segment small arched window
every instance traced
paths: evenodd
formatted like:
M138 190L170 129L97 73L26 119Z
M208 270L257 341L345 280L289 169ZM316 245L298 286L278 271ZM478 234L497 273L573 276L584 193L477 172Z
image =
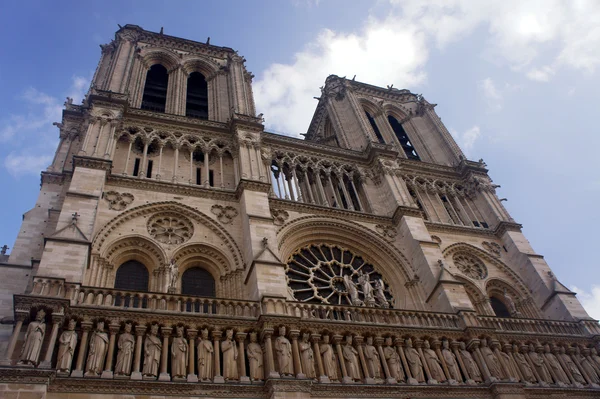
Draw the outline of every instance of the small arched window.
M159 64L155 64L148 70L145 83L141 108L144 109L156 112L165 112L167 94L168 80L168 73L166 68Z
M504 303L499 299L493 296L490 298L490 302L491 306L495 313L497 317L508 318L512 317L509 310L508 309Z
M216 297L215 288L215 281L212 275L204 269L199 267L193 267L186 270L181 277L182 285L181 293L184 295L189 295L211 297Z
M394 116L390 115L389 114L388 119L389 123L393 130L408 159L411 159L420 161L420 158L414 147L410 141L407 134L402 126Z
M374 119L368 111L364 111L370 124L377 138L379 143L384 144L385 144L385 141Z
M194 72L189 75L187 85L186 110L186 116L202 119L208 119L208 88L205 76L198 72Z
M114 288L119 289L141 291L146 292L148 289L149 274L145 265L135 260L131 260L122 264L117 270L116 275Z

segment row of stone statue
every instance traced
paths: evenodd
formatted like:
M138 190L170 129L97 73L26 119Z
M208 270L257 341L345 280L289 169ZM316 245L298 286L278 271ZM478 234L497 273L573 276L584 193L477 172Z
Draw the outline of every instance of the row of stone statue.
M103 321L98 321L93 329L93 322L83 320L79 351L74 369L72 365L79 338L76 330L76 319L71 319L59 338L56 368L60 375L113 378L151 379L182 381L210 381L214 382L235 381L260 381L266 378L308 378L324 382L406 383L413 384L427 383L474 384L500 380L545 385L597 387L600 382L600 358L595 348L533 344L500 344L497 340L471 339L468 344L462 341L412 339L351 336L303 333L297 330L287 331L286 327L280 327L277 336L272 341L273 329L263 329L260 343L256 332L247 333L226 329L224 334L219 330L198 330L176 326L174 337L170 327L136 325L134 338L132 323L125 323L122 333L120 324L110 324L108 334ZM36 320L29 323L21 356L21 364L37 364L45 332L43 314L39 311ZM250 368L247 376L246 363ZM115 348L116 360L113 366Z

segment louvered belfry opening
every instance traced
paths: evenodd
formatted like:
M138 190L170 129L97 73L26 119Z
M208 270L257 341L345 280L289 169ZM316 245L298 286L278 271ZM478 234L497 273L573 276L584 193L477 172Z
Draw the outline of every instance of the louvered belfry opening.
M165 67L159 64L155 64L148 70L145 83L141 108L144 109L156 112L165 112L168 82L168 73Z
M208 88L205 76L198 72L194 72L189 75L187 85L186 116L202 119L208 119Z

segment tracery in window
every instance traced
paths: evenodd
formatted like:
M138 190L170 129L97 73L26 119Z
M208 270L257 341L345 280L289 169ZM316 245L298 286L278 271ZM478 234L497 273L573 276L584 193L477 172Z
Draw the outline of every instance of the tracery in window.
M382 275L369 263L351 251L334 245L321 244L317 245L313 244L300 249L291 255L286 265L286 274L289 288L295 299L302 302L378 307L390 307L393 299L388 286L384 281Z
M190 220L180 215L173 213L154 214L148 221L147 226L149 234L158 241L165 244L180 244L186 242L192 237L194 229Z
M465 275L474 279L480 280L486 278L488 274L487 269L482 261L478 258L469 254L463 253L454 254L453 261L456 267Z

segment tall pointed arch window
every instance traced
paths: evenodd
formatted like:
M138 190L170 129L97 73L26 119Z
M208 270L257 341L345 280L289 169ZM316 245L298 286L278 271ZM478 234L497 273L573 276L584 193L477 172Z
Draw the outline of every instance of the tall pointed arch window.
M388 119L389 123L393 130L404 152L408 159L416 160L420 161L421 160L416 150L410 141L408 136L404 129L398 120L393 116L389 114Z
M198 72L194 72L189 75L187 85L186 110L186 116L202 119L208 119L208 86L204 75Z
M216 297L215 286L215 281L212 275L206 270L200 267L193 267L186 270L181 277L182 285L181 293L184 295L188 295L210 297Z
M168 80L168 74L167 70L163 65L155 64L148 70L143 95L141 108L144 109L156 112L165 112L167 94Z
M122 264L118 269L116 273L114 289L132 290L146 292L148 291L149 274L145 265L135 260L131 260Z
M373 117L368 111L365 111L366 116L377 138L379 143L384 144L385 144L385 141Z

